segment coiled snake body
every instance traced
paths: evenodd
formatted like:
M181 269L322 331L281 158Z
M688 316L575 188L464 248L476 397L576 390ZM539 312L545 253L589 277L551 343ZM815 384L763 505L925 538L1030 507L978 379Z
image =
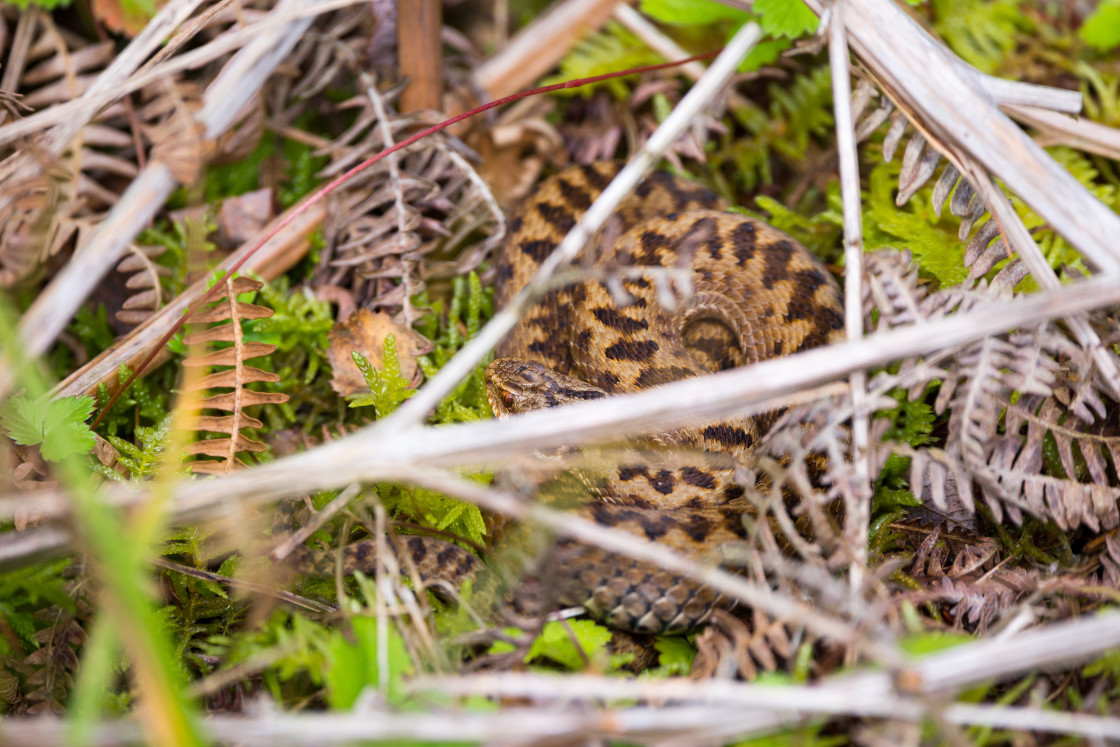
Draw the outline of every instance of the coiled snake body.
M599 277L549 291L503 342L486 373L488 398L498 416L640 390L825 344L841 336L842 302L837 283L818 261L795 240L756 220L724 211L724 203L710 190L662 171L646 177L599 235L598 245L585 248L583 266ZM679 430L625 446L608 459L591 459L576 481L585 492L571 510L602 525L623 529L704 562L719 562L721 545L744 537L743 513L754 512L735 477L734 465L748 460L760 428L745 418ZM654 566L573 541L557 541L544 574L556 603L584 607L592 616L614 627L638 633L676 633L701 625L715 608L730 604L709 587ZM620 168L613 162L572 167L546 180L510 220L510 237L496 262L495 305L505 304L528 280ZM429 537L394 537L397 551L408 553L423 573L455 583L475 571L478 563L465 550ZM691 273L692 293L675 311L666 310L659 301L658 286L673 269ZM363 552L358 545L347 549L347 566ZM620 305L611 288L627 297Z

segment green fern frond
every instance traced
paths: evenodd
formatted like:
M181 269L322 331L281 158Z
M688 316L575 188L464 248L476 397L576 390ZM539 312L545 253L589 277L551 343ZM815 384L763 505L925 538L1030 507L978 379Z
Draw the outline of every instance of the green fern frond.
M768 87L769 105L767 109L750 103L732 110L732 116L751 135L743 138L740 133L728 132L712 156L713 165L717 167L728 161L734 166L734 172L743 189L752 192L758 185L772 183L771 158L777 156L796 168L803 164L814 137L829 137L832 129L831 85L827 66L821 66L797 77L791 85L772 84Z
M387 335L384 342L382 358L382 370L376 369L359 351L351 351L352 359L364 377L371 391L369 395L360 395L350 400L349 407L354 408L373 405L379 419L386 417L392 412L405 400L415 395L416 390L409 388L410 381L402 375L395 339L394 335Z
M454 280L452 298L448 305L446 322L440 320L445 307L442 301L430 302L432 312L417 325L418 330L433 343L432 352L418 358L419 366L426 377L431 378L481 328L483 321L493 314L492 288L483 288L476 273L472 272L466 277L459 277ZM437 406L433 419L435 423L472 422L492 415L485 394L483 372L493 357L488 354L463 382ZM414 305L421 308L430 304L426 295L419 295L414 300Z
M827 66L820 66L796 78L791 86L772 84L767 88L771 98L770 113L773 120L786 122L784 137L775 139L774 146L783 152L793 161L804 157L811 136L830 137L833 127L831 75ZM792 141L794 147L790 147L787 139Z
M36 613L42 609L52 607L74 612L76 607L62 575L72 564L70 557L39 565L22 568L0 575L0 619L16 634L27 650L40 648L34 634L43 626L37 621ZM0 657L11 654L17 649L16 640L0 635Z
M541 81L543 86L580 78L591 77L630 68L655 64L665 61L637 37L615 21L611 21L600 31L587 34L571 48L570 52L561 60L559 74ZM578 95L588 98L604 86L618 99L623 100L628 96L630 88L626 82L617 78L581 88L558 91L558 95Z
M1073 67L1073 72L1081 81L1080 88L1083 98L1085 113L1091 120L1110 126L1120 126L1120 75L1096 68L1080 60Z
M1026 20L1020 9L1020 0L932 0L935 29L954 51L972 65L987 73L994 73L1016 45L1016 33Z
M864 198L863 228L865 249L869 251L889 247L909 249L924 272L933 275L942 285L956 285L968 277L968 271L963 262L965 246L957 236L959 224L945 212L939 219L930 205L930 185L925 186L902 208L895 206L895 195L900 165L897 159L889 163L879 163L872 170L868 181L869 189Z
M485 545L488 534L486 523L481 511L477 506L437 492L422 488L381 483L377 486L379 499L393 516L405 515L420 523L461 538L477 546ZM487 484L493 479L487 474L466 474L465 479Z
M118 452L118 463L127 468L133 480L152 477L165 459L164 452L170 437L173 419L173 414L167 414L153 427L139 426L135 428L135 435L139 445L113 435L106 437ZM116 476L117 472L110 470L100 472L107 476ZM189 470L185 470L185 474L189 474Z

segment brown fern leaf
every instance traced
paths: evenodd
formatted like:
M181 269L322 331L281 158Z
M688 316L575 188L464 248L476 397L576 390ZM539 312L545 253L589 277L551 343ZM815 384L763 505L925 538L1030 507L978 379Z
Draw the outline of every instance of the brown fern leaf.
M197 430L224 434L228 437L198 441L188 446L188 454L217 458L199 460L189 463L192 472L207 474L225 473L245 464L236 456L240 452L263 452L267 447L263 443L249 438L240 432L243 428L262 428L262 422L246 414L245 408L255 405L284 403L289 398L286 394L253 391L245 387L250 383L279 381L278 375L246 365L247 360L269 354L276 349L275 345L244 341L240 320L262 319L273 315L271 309L238 301L239 294L260 290L263 284L259 281L243 277L226 278L222 298L215 304L188 317L188 323L216 325L187 336L185 342L189 345L218 342L231 344L210 353L192 356L183 361L184 367L226 367L206 375L187 387L188 391L227 389L232 391L211 395L199 403L200 408L233 413L229 415L203 415L198 418Z
M57 610L44 610L36 615L41 619L50 616L50 625L36 632L35 637L40 647L30 653L23 661L28 669L27 675L23 683L28 715L47 713L61 715L74 684L74 678L79 666L77 651L85 641L85 631L73 614Z
M473 155L454 139L438 133L361 173L331 197L336 203L324 228L327 245L312 285L336 285L347 289L361 307L400 315L396 320L411 324L410 296L422 290L427 279L457 276L476 268L502 240L505 223L502 211L468 159ZM386 90L358 64L367 57L368 30L374 10L369 4L333 14L304 36L290 58L290 67L301 71L291 97L296 101L331 86L358 91L355 97L339 106L352 112L353 123L316 153L331 159L318 176L330 180L365 159L424 126L436 123L422 114L399 115L391 107L404 86L398 84ZM430 261L431 256L458 257L453 261ZM296 117L295 107L284 118Z
M767 672L776 672L780 660L789 660L795 650L792 641L797 635L797 627L784 620L772 620L765 613L754 609L749 623L725 611L716 611L709 624L696 638L698 653L689 676L696 680L725 678L737 675L748 681L756 679L760 668Z
M1101 585L1113 588L1120 588L1120 533L1114 530L1104 536L1104 551L1098 557L1100 565L1099 578Z
M49 257L80 242L79 227L118 202L122 188L140 171L138 148L158 141L143 138L143 132L165 117L164 109L145 107L130 113L127 102L119 102L106 107L69 142L57 143L36 136L0 147L0 286L9 286L31 277ZM22 103L39 111L73 100L85 91L103 69L114 59L115 49L113 42L90 43L56 26L50 15L33 8L18 13L16 34L0 38L0 62L12 94L20 94ZM139 94L140 98L167 97L172 90L177 101L198 100L198 86L170 77ZM8 21L16 15L13 6L0 10ZM0 108L0 125L7 119L7 111Z
M126 288L135 292L124 301L122 309L116 312L116 317L120 322L132 325L138 325L147 320L152 314L163 306L164 298L161 278L172 275L171 270L153 261L167 250L163 245L139 246L130 243L126 255L116 267L117 272L131 275L125 282Z
M897 374L880 374L872 384L876 392L902 384L914 398L935 378L941 382L934 408L937 413L949 412L948 437L942 445L917 449L874 441L871 461L881 466L888 450L911 458L911 486L928 486L928 498L940 512L949 510L947 484L952 477L960 504L972 511L974 482L998 522L1005 512L1012 521L1020 523L1024 512L1053 521L1064 530L1084 525L1095 532L1120 525L1119 494L1116 478L1120 444L1116 427L1107 424L1108 407L1102 397L1092 356L1058 327L1044 323L941 352L927 361L903 361ZM937 318L988 306L1011 295L1010 285L978 282L923 295L914 282L908 255L879 251L868 256L865 311L879 310L879 327ZM1109 334L1116 323L1104 312L1091 315L1089 321ZM1049 437L1056 445L1056 459L1044 460L1044 445ZM884 430L884 423L876 423L871 430L880 437Z
M758 532L764 540L772 529L775 537L771 544L791 551L807 564L834 570L844 566L851 560L845 554L837 508L841 503L850 507L865 499L861 480L854 472L850 460L850 434L846 423L853 414L850 399L844 396L790 409L773 425L760 445L757 469L767 477L768 492L755 496L756 490L747 492L758 507L760 517L767 517L768 522L759 522ZM868 405L875 409L895 406L894 399Z
M896 196L896 205L902 207L935 175L943 158L941 153L929 145L925 137L910 126L910 122L901 110L897 110L888 97L881 95L879 107L867 111L867 106L872 96L878 93L870 82L861 81L853 95L853 115L858 123L856 130L857 142L867 139L889 119L893 120L883 140L882 150L884 161L892 161L907 132L914 130L903 150L902 165L899 176L899 190ZM969 235L975 222L985 213L986 207L971 185L952 164L947 163L942 170L931 195L931 203L936 215L940 218L943 207L948 203L951 214L963 219L958 234L962 241Z
M1098 556L1102 570L1102 582L1099 586L1086 581L1085 566L1057 573L1050 569L1009 565L1001 555L1000 544L993 538L948 541L935 529L920 547L909 575L925 588L921 591L907 592L896 600L919 604L933 602L943 605L943 614L952 620L953 626L983 634L990 625L1015 605L1030 609L1038 617L1060 618L1084 614L1112 600L1116 580L1107 575L1109 566L1116 568L1115 557L1109 557L1111 546Z
M1004 432L993 444L987 466L977 473L987 490L998 494L1004 503L1017 503L1033 514L1051 517L1063 531L1085 525L1094 531L1120 526L1120 512L1117 507L1120 491L1112 477L1120 464L1120 428L1104 420L1091 426L1076 418L1054 397L1023 396L1015 403L1007 403ZM1044 475L1044 450L1049 451L1043 440L1048 436L1052 438L1060 465L1050 465L1049 469L1065 473L1054 476Z

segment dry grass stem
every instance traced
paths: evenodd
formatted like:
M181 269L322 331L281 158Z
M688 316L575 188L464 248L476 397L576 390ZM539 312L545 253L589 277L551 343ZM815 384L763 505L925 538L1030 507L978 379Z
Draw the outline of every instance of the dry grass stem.
M834 5L828 22L829 52L844 225L845 285L845 332L848 340L859 340L863 334L863 292L861 287L863 247L858 157L851 103L849 56L843 17L846 5L843 0ZM853 594L862 589L867 561L867 530L870 522L871 480L869 460L869 414L861 406L866 397L866 373L860 369L850 375L850 395L853 406L851 456L854 469L856 492L846 504L845 536L852 559L849 574Z
M1019 105L1006 106L1009 114L1019 120L1040 130L1039 138L1047 144L1062 144L1115 160L1120 160L1120 130L1085 119L1078 119L1035 106Z
M924 696L945 697L982 681L1007 679L1035 669L1075 664L1120 645L1120 612L1095 617L1067 620L1014 635L977 640L906 664L898 671L848 674L807 686L783 685L778 687L740 682L668 680L625 680L581 675L560 676L520 673L496 673L458 677L422 677L410 686L417 691L430 689L454 696L485 695L546 701L592 700L608 703L619 700L698 702L735 707L823 713L855 713L890 717L899 697Z

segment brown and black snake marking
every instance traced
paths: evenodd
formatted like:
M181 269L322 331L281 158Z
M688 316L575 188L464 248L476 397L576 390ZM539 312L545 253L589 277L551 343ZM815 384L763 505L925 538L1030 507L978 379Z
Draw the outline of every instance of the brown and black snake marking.
M661 171L647 177L586 249L582 263L604 270L639 267L691 269L693 289L688 301L671 313L659 304L655 277L629 276L621 284L632 297L620 306L602 282L590 281L549 291L498 346L496 359L487 370L487 394L498 416L632 392L833 342L842 336L842 300L836 281L810 253L790 237L756 220L727 212L715 192ZM702 562L720 563L721 547L744 537L743 514L754 512L735 476L735 464L748 463L760 434L757 422L741 418L675 431L609 450L588 449L575 473L583 496L570 510L597 523L635 534ZM562 605L581 605L594 617L617 628L640 633L682 632L703 624L715 609L732 604L711 588L654 566L573 541L558 540L542 578L555 585L553 596ZM546 180L510 220L510 236L496 262L495 303L501 307L519 291L621 167L614 162L572 167ZM418 568L436 566L438 577L475 574L478 560L460 548L441 557L437 539L402 537ZM601 246L603 236L619 237ZM541 500L553 500L544 488Z

